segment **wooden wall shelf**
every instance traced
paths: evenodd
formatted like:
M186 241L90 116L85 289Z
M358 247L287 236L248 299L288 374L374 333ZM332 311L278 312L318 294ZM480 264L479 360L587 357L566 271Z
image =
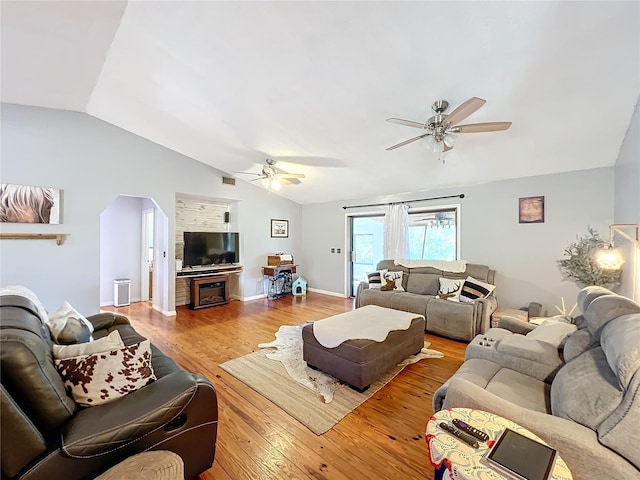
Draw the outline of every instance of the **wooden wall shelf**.
M57 245L61 245L63 241L63 237L67 234L32 234L26 233L18 234L16 233L12 234L8 234L4 233L0 235L0 239L22 239L20 240L29 239L51 239L55 240Z

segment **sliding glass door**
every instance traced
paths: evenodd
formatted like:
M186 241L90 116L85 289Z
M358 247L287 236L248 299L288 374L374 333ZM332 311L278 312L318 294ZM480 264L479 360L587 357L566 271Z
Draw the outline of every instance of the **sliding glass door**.
M366 272L374 271L377 263L383 259L383 234L384 214L373 215L349 216L350 244L349 250L350 252L349 270L351 291L350 295L355 296L358 284L365 279Z
M439 208L410 210L408 214L409 222L408 234L409 250L409 259L416 259L457 260L459 255L459 206L449 206ZM365 279L366 272L374 271L378 262L384 259L383 247L384 237L384 213L374 214L349 216L349 284L351 289L350 296L355 296L358 284Z

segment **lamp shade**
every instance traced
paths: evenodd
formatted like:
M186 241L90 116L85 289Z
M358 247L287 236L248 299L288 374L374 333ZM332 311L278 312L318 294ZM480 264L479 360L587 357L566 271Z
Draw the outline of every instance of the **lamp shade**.
M611 247L602 249L597 252L595 256L596 263L603 269L608 270L618 270L623 266L624 260L618 250Z
M454 145L456 137L453 135L448 133L444 136L443 140L444 144L448 147L450 148Z
M434 135L428 135L425 139L425 144L429 151L434 152L434 153L438 151L437 148L437 142L433 136Z

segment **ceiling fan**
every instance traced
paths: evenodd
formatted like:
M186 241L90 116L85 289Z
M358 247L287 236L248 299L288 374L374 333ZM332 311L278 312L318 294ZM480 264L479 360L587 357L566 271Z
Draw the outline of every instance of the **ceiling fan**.
M245 172L233 172L238 174L253 175L257 177L249 181L253 182L264 179L268 181L268 187L278 188L282 184L299 184L301 183L299 179L305 178L305 174L293 173L289 173L275 166L276 161L272 159L266 159L265 165L263 165L261 173Z
M440 100L433 103L432 108L434 114L423 123L396 118L387 118L388 122L422 129L425 131L417 136L387 148L387 152L422 139L425 138L432 150L440 154L452 149L455 138L453 134L464 133L491 132L505 130L511 126L511 122L490 122L461 125L457 125L485 104L486 100L477 97L473 97L463 103L448 114L444 113L449 106L448 101Z

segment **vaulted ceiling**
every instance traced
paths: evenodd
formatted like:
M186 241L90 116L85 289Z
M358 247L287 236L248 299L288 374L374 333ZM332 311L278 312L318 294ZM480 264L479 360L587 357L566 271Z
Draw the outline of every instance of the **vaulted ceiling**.
M640 93L640 2L624 2L222 2L57 2L1 1L1 101L71 110L87 113L226 172L259 171L266 158L274 158L282 169L307 175L300 185L284 186L279 193L301 204L415 191L614 165ZM453 108L474 95L488 102L464 122L513 121L512 127L504 132L460 134L444 165L418 141L391 152L384 149L416 135L421 131L385 122L389 116L424 122L435 100L446 99Z

